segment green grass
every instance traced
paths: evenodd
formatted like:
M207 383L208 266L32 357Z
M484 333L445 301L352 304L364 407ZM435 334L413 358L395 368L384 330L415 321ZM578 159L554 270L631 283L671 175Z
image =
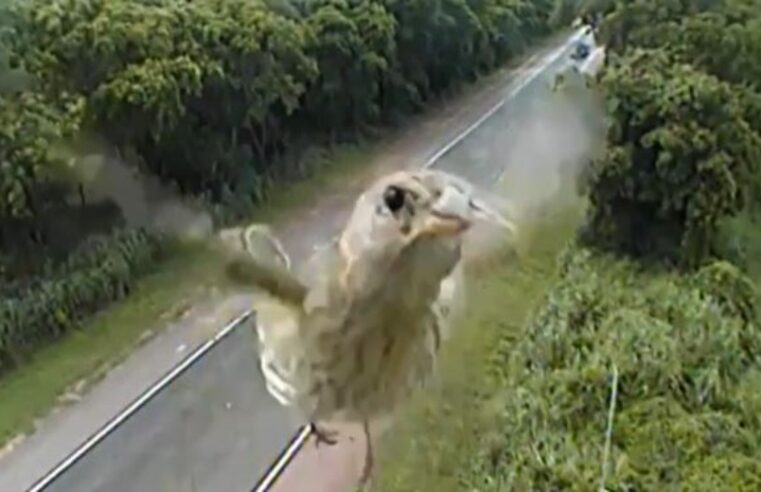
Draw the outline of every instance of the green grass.
M220 271L213 262L208 261L207 251L197 248L184 248L161 264L156 271L139 280L129 299L97 314L80 329L72 331L56 342L38 351L19 368L0 378L0 445L18 434L29 431L37 418L46 414L57 402L60 395L80 381L91 382L102 376L108 368L125 357L150 333L147 329L156 328L156 320L162 319L167 321L188 307L188 300L198 288L198 279L203 278L206 285L213 285L221 280Z
M511 252L506 252L476 265L469 273L467 296L469 300L468 315L453 337L442 349L439 382L417 397L402 414L393 432L383 438L378 480L373 490L388 492L416 491L462 491L459 474L470 458L481 450L484 442L494 431L500 409L491 400L499 391L500 383L491 376L490 366L497 349L518 338L526 321L556 280L556 257L572 234L578 220L578 211L572 210L549 218L523 233L517 256Z
M460 470L463 490L496 491L517 490L548 490L591 491L603 480L602 464L610 465L604 479L606 490L654 490L715 491L758 490L761 485L761 449L758 388L761 339L752 289L740 271L726 262L715 262L691 273L626 259L584 247L569 248L560 263L564 272L546 300L526 325L519 343L499 352L492 362L501 379L501 397L494 400L500 411L491 436ZM610 450L605 447L609 407L615 373L619 376Z
M732 219L723 222L721 232L720 254L744 268L749 277L754 280L757 284L761 285L761 212L755 209L745 211Z

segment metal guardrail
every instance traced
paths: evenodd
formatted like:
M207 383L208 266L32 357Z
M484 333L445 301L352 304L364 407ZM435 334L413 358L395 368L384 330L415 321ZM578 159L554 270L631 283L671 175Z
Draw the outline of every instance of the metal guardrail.
M198 362L223 340L237 329L255 316L255 311L251 309L244 312L227 324L215 335L190 353L157 381L142 393L118 414L111 419L62 460L51 470L30 487L27 492L41 492L46 490L59 478L81 460L86 455L128 421ZM274 461L265 474L254 487L253 492L262 492L268 489L276 480L310 435L312 430L310 426L300 427L286 448Z

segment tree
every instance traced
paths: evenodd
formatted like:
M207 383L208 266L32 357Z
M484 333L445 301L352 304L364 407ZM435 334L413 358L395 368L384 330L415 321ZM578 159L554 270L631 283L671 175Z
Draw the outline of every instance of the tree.
M481 60L480 68L485 71L490 70L511 57L518 55L526 48L531 36L526 19L519 16L519 12L515 2L506 2L502 0L475 0L470 2L474 11L481 21L482 27L482 32L478 42L477 56Z
M310 31L310 44L307 51L317 60L320 74L305 96L304 107L310 126L320 128L320 121L332 130L331 140L335 138L335 133L342 131L360 132L363 126L379 117L381 110L380 105L381 85L395 58L395 19L379 4L363 1L351 6L347 1L329 0L312 3L305 21Z
M478 18L465 0L385 0L388 9L392 12L398 23L397 41L399 62L404 78L412 84L423 101L427 100L432 96L439 95L456 81L472 78L476 72L474 63L476 40L482 28Z
M557 0L555 3L551 14L549 20L550 25L555 29L569 26L579 13L581 9L581 0Z
M686 64L680 63L665 51L637 49L625 56L615 59L602 77L601 86L606 95L611 124L608 134L608 149L604 156L593 163L590 180L591 206L587 238L599 244L637 255L662 255L685 264L699 263L709 254L719 220L740 211L745 203L748 180L761 158L761 142L743 118L743 112L731 86Z
M11 219L32 218L39 212L41 207L51 205L42 200L41 194L51 183L50 177L60 174L60 168L65 167L68 163L63 155L55 153L56 146L64 139L77 133L81 119L81 103L75 98L62 108L58 108L39 94L22 92L12 95L0 96L0 222Z
M547 32L552 11L568 13L571 0L329 0L286 2L279 0L211 0L203 2L177 2L173 0L31 0L15 6L8 36L8 61L19 64L35 81L34 92L58 108L62 92L83 100L80 129L110 143L117 156L135 155L133 164L190 194L200 194L217 203L236 193L258 202L274 180L295 174L284 164L283 155L298 149L296 138L317 141L340 134L353 138L371 124L385 122L419 108L422 103L482 74L521 52L529 41Z

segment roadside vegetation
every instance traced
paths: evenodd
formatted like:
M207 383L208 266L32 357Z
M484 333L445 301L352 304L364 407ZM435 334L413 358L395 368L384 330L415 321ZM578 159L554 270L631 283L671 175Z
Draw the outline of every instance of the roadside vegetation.
M608 119L606 151L590 163L583 182L585 216L558 255L546 254L537 269L537 252L517 263L504 257L471 281L476 294L471 319L461 332L462 342L449 349L440 386L424 396L404 416L401 432L389 437L383 475L376 489L385 491L632 490L733 491L761 489L761 398L761 328L758 311L761 252L761 124L761 3L755 0L610 1L587 2L587 14L600 18L600 42L607 46L606 66L591 84L606 101ZM561 229L549 227L545 237L555 237Z
M571 23L576 2L567 0L212 0L198 3L169 0L13 0L0 3L0 407L0 442L26 427L52 404L64 389L135 346L146 324L185 297L198 280L217 282L197 252L176 242L177 227L208 229L253 216L270 216L274 206L288 205L288 196L308 197L334 160L344 161L358 143L367 141L524 53L529 47ZM24 398L19 400L19 382L23 382Z

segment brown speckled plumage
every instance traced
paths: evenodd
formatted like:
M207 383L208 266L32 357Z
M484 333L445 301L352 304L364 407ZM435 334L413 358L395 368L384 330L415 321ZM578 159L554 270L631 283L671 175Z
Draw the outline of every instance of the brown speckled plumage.
M464 183L440 172L423 171L415 173L397 173L379 180L360 197L341 236L310 258L299 276L290 272L288 259L261 269L262 253L252 246L255 238L269 240L274 246L271 250L282 256L277 241L258 226L238 232L242 248L250 254L253 264L238 256L237 265L238 278L260 286L273 296L270 302L258 307L258 327L261 344L261 365L270 393L284 405L294 408L310 421L344 421L365 423L390 413L433 374L438 348L452 312L457 288L461 288L461 251L463 235L472 221L479 218L495 219L483 206L477 206ZM368 462L364 479L368 478L372 462Z

